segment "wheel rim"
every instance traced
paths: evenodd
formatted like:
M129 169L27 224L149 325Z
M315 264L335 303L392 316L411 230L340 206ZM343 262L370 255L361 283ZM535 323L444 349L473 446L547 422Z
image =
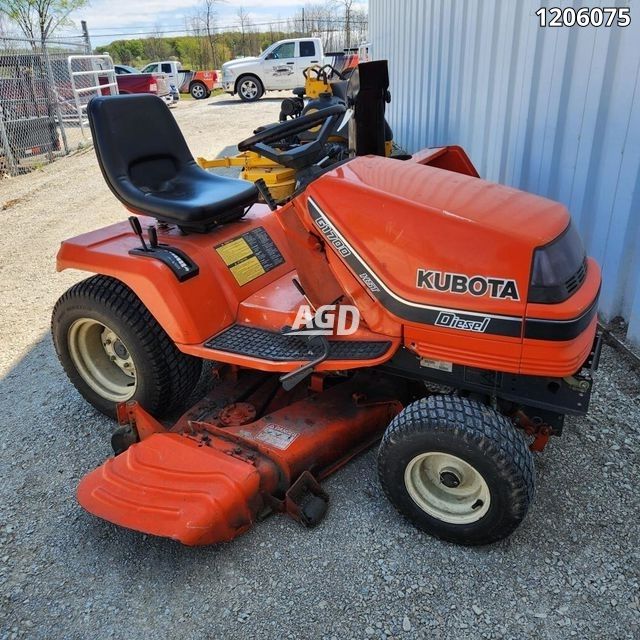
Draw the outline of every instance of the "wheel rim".
M255 98L258 92L258 86L254 81L250 80L244 80L241 86L241 92L244 97L251 99Z
M82 318L75 321L71 326L68 333L68 344L70 356L76 369L84 381L101 397L114 402L128 401L135 393L137 386L137 379L135 365L128 349L124 343L114 331L105 325L89 318Z
M487 512L490 505L490 494L487 483L479 472L470 464L458 457L442 452L427 452L414 457L406 467L404 477L406 489L413 500L421 509L434 518L452 524L467 524L479 521Z
M192 96L198 99L202 98L204 95L204 90L202 86L200 85L195 85L192 89Z

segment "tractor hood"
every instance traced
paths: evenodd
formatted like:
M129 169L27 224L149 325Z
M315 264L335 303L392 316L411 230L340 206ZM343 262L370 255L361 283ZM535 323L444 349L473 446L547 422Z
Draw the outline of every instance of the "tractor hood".
M358 265L375 280L382 281L392 294L405 300L444 306L451 305L452 295L458 309L524 315L534 249L546 244L562 233L569 225L570 217L565 207L550 200L470 176L413 162L369 156L355 159L322 176L307 189L309 211L314 224L346 259L357 255Z
M416 207L426 219L435 216L453 217L475 226L518 237L536 244L545 244L558 235L569 224L569 214L564 206L548 199L499 184L455 172L410 162L372 157L363 157L355 159L346 165L327 175L328 180L347 180L366 192L377 192L386 211L388 207L405 206Z

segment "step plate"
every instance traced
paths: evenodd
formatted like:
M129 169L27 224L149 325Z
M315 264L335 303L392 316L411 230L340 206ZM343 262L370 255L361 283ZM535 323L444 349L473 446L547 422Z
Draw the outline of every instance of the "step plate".
M206 342L204 346L210 349L272 361L310 361L321 354L321 345L311 345L303 339L244 325L234 325ZM374 360L384 355L390 349L391 341L362 341L330 340L329 360Z

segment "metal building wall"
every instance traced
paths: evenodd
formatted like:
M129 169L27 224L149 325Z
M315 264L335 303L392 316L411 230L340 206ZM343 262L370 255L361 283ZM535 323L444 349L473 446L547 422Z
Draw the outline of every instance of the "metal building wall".
M628 337L640 345L640 0L609 2L631 8L632 22L628 28L540 28L534 12L541 4L568 6L565 0L548 3L532 0L370 0L369 34L373 59L389 59L392 101L388 111L396 140L411 151L422 147L457 143L465 148L483 177L556 199L566 204L577 222L590 253L602 264L604 280L600 308L606 320L619 314L629 321ZM574 2L576 9L586 3Z

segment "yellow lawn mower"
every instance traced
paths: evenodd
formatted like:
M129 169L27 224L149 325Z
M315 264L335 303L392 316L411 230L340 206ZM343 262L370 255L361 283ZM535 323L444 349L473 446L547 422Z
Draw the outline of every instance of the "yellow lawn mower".
M256 183L262 179L274 201L280 203L292 196L301 180L306 183L314 168L290 162L292 153L297 147L318 138L323 118L315 122L313 115L335 106L348 107L347 114L337 122L322 142L323 148L317 168L323 169L356 155L372 154L390 157L393 151L392 132L385 120L385 144L379 148L379 143L367 136L378 117L384 118L385 105L389 100L387 63L383 60L361 64L347 77L330 65L308 67L304 72L306 86L294 89L294 96L282 100L279 122L256 128L253 136L239 143L237 155L211 159L197 157L197 163L205 169L240 167L240 178ZM271 140L269 149L254 146L256 137L273 128L282 137L275 141ZM356 130L360 131L359 139L349 139L349 122L352 117L357 124ZM291 123L290 132L282 136L282 123ZM277 155L273 153L273 148L277 149Z

